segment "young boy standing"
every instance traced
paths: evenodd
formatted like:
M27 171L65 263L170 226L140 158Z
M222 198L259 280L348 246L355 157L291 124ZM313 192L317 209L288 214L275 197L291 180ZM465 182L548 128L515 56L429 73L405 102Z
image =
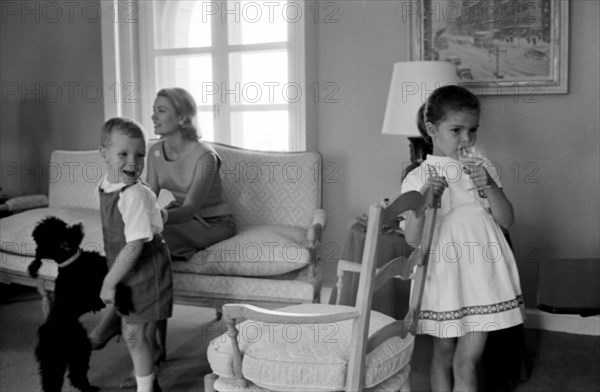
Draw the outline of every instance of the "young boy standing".
M166 244L161 235L163 223L155 194L140 179L144 164L146 146L143 132L138 124L128 119L114 118L107 121L102 127L100 154L105 161L107 172L99 187L100 207L105 251L109 266L109 271L104 280L100 296L106 304L114 304L123 318L123 333L134 367L138 391L161 391L154 372L154 355L152 346L147 337L147 329L151 323L169 318L172 314L173 296L171 261Z

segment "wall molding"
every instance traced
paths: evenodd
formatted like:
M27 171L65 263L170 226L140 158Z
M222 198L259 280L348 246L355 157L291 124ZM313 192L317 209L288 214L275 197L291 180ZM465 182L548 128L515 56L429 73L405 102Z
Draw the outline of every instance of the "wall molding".
M526 309L526 313L525 328L532 329L538 329L575 334L589 335L596 336L600 336L600 316L582 317L578 315L568 314L554 314L541 311L537 309Z

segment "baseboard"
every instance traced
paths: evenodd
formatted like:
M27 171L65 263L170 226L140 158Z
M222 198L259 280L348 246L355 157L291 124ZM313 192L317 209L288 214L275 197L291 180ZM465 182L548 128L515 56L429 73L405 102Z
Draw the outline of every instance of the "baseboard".
M526 314L525 327L531 329L538 329L576 334L600 336L600 316L582 317L578 315L564 314L554 314L541 311L537 309L526 309Z

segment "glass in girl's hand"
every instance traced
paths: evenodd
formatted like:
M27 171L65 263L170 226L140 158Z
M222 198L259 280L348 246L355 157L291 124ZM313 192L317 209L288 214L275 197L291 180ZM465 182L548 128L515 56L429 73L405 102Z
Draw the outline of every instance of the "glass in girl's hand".
M485 157L481 150L472 144L466 143L461 143L458 148L458 157L460 161L471 173L475 167L483 165L485 161ZM491 186L478 187L476 186L468 189L469 190L477 189L480 190L485 189Z

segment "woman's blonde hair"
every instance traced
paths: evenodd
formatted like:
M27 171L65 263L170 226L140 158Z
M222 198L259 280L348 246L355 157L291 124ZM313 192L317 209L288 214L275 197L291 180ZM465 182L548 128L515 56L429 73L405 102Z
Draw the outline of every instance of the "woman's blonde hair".
M187 90L177 87L175 88L164 88L157 92L157 97L161 96L169 100L175 109L176 114L183 117L183 122L180 126L183 138L195 140L202 137L197 122L197 105L192 95Z

